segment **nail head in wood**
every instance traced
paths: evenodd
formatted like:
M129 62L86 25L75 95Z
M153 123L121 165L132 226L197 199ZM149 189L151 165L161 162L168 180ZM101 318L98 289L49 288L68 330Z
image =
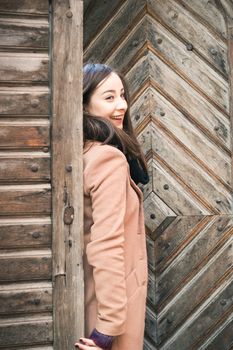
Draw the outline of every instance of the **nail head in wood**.
M70 10L66 12L67 19L68 18L72 18L73 16L72 10L71 12Z
M39 166L36 164L32 164L31 168L32 172L37 172L39 170Z
M39 232L33 232L32 237L36 239L40 237L41 236Z
M189 42L186 46L186 47L188 51L192 51L193 49L193 45L190 43Z
M67 225L71 225L73 221L74 217L74 208L71 206L67 207L66 207L64 211L64 214L63 219L65 224Z
M66 168L67 173L68 172L72 172L72 165L67 165Z
M35 108L39 105L39 100L37 99L32 99L31 101L31 105L34 109Z

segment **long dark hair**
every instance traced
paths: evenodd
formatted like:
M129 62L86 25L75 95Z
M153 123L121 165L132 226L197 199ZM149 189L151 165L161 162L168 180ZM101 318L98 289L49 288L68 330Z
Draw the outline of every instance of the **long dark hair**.
M83 126L84 146L88 140L99 141L103 143L115 146L121 150L129 160L133 159L138 161L143 170L147 172L147 165L133 129L130 114L130 100L127 85L124 78L121 74L105 64L93 63L87 63L83 69L83 107L84 111L83 122ZM102 81L113 72L117 74L122 81L125 93L125 97L128 107L123 120L123 129L118 128L109 120L100 116L94 116L85 111L85 106L88 106L91 97L94 91L101 81Z

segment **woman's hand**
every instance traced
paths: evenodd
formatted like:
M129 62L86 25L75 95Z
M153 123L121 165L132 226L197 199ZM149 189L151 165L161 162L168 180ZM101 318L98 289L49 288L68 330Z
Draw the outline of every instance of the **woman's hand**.
M103 349L99 347L95 344L93 340L86 338L80 338L84 344L78 343L80 342L75 343L75 346L79 348L79 349L86 350L103 350Z

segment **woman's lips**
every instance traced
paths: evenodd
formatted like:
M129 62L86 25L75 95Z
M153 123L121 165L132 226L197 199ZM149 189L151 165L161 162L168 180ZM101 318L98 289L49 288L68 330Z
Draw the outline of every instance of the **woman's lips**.
M111 116L110 118L114 120L123 120L123 116L121 115L117 116Z

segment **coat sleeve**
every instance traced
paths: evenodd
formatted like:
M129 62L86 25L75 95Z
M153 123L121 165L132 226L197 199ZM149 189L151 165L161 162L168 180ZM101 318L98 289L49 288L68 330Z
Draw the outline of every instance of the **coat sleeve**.
M126 208L126 185L128 176L127 161L123 153L111 146L98 146L101 148L93 161L91 161L86 170L86 176L85 180L91 198L92 206L93 224L91 228L91 237L90 241L87 245L86 251L88 262L93 268L93 274L98 308L96 328L101 333L114 336L124 333L125 329L127 309L127 301L125 279L124 246L124 220Z

